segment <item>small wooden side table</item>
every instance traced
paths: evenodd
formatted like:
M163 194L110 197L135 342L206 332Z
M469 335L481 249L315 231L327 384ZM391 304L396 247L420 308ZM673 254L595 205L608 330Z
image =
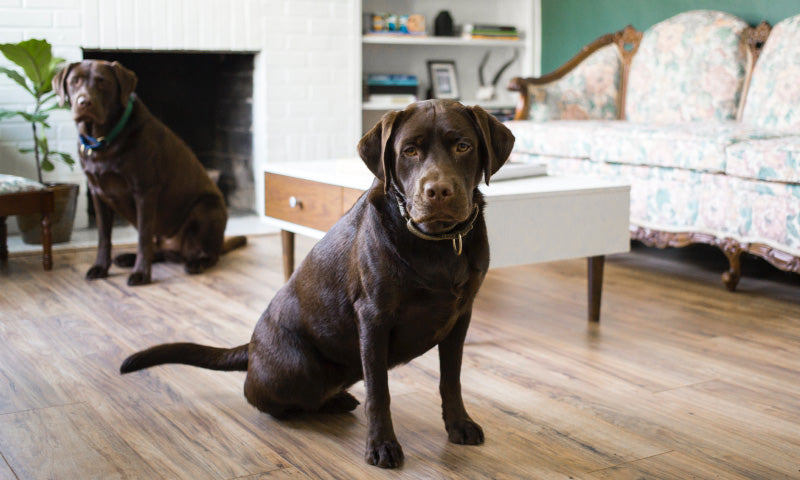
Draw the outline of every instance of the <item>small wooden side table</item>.
M43 266L45 270L52 270L51 214L54 209L54 195L52 191L45 189L39 190L0 194L0 261L6 263L8 258L6 218L10 215L41 213L42 217L42 224Z

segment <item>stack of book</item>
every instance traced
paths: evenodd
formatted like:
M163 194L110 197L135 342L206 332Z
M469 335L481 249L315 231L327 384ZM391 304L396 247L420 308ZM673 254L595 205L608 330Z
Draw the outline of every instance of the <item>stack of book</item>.
M366 86L367 100L371 103L377 104L398 105L404 106L417 100L418 80L415 75L393 74L368 74L366 81Z
M488 24L476 24L465 26L463 35L473 39L485 39L508 40L520 40L520 34L515 26Z
M484 107L486 111L502 122L513 120L515 115L516 107Z

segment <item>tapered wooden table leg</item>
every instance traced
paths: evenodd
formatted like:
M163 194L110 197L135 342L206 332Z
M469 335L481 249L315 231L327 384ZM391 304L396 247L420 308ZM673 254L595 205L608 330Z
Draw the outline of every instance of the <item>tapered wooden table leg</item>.
M295 235L293 232L285 230L281 230L281 235L283 259L283 265L285 280L288 280L294 270L294 253Z
M600 317L603 277L603 272L605 256L595 256L587 258L588 276L588 320L595 323L599 322Z
M43 260L43 268L48 271L52 269L53 262L52 259L52 244L51 221L51 214L48 212L43 215L41 224L42 232Z
M7 239L7 235L6 216L0 216L0 262L6 263L8 258Z

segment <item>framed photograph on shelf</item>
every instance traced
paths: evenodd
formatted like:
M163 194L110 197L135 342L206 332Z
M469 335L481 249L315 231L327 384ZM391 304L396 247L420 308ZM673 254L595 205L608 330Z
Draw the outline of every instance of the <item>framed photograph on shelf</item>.
M455 61L430 60L427 62L431 88L431 97L437 99L452 99L456 100L460 98L455 65Z

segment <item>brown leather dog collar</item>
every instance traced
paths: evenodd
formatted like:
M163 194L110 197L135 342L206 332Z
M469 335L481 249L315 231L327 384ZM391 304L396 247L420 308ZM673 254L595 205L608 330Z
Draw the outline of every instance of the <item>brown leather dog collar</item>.
M414 235L424 240L433 241L451 240L454 252L457 256L461 255L463 244L463 238L472 230L480 212L479 205L474 205L473 212L469 219L443 233L435 234L428 234L420 230L414 223L406 209L404 196L400 193L398 188L393 184L394 189L399 198L398 201L398 206L401 214L406 221L406 225L409 231Z

